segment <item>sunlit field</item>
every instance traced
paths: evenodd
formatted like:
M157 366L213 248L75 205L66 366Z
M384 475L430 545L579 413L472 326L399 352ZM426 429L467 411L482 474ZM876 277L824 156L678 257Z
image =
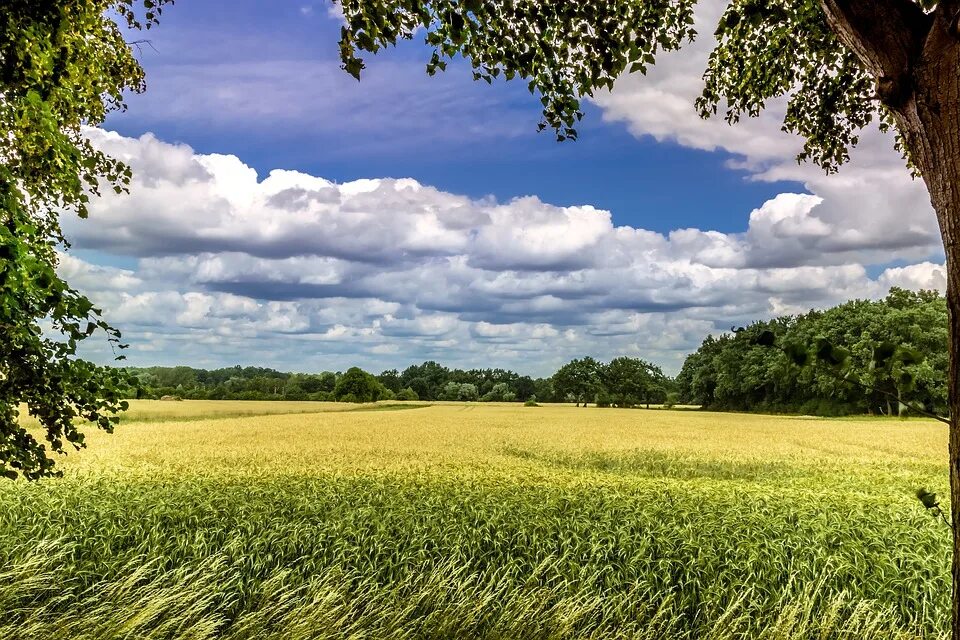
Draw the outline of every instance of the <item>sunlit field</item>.
M830 420L682 411L460 404L365 407L315 403L137 402L114 436L89 432L89 449L63 459L64 479L0 483L0 639L214 638L295 640L312 638L620 638L667 639L934 638L944 636L949 612L949 531L922 509L914 494L920 486L946 494L945 427L919 420Z
M147 400L130 401L130 409L120 415L123 423L140 422L203 420L214 418L227 418L284 414L314 413L332 411L344 411L358 408L354 405L332 402L319 402L295 401L285 402L263 401L227 401L205 400L175 401ZM37 424L28 415L22 421L27 424ZM21 411L25 412L27 407L22 407Z

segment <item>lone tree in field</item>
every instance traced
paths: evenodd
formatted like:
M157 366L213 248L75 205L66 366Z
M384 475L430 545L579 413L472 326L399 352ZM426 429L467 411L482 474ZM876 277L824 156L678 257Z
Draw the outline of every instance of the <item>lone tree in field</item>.
M65 445L82 446L84 437L73 421L83 417L110 431L125 403L121 398L129 379L118 370L97 366L76 357L77 343L102 329L116 348L120 348L119 333L105 322L99 309L57 275L58 252L67 248L58 223L62 214L86 217L90 198L98 196L102 188L122 192L131 178L127 166L95 149L84 135L83 126L100 124L110 111L124 108L124 91L143 91L143 72L124 34L154 25L166 0L1 0L0 5L0 476L36 478L55 473L50 452L63 452ZM23 404L45 429L47 445L40 442L17 422Z
M789 101L783 128L806 138L801 157L833 172L848 159L848 149L858 142L858 131L876 120L882 128L894 127L908 164L925 180L941 230L947 260L950 349L949 399L951 418L949 454L954 548L953 637L960 640L960 466L960 58L960 0L736 0L729 3L716 28L717 44L704 75L705 87L695 107L707 118L723 106L728 122L759 114L768 99L785 95ZM427 72L443 71L447 60L459 54L471 62L475 79L522 78L544 103L542 128L553 128L560 139L575 137L581 98L610 87L623 72L645 71L660 51L676 50L693 38L693 11L697 0L599 0L579 2L560 0L342 0L345 21L340 46L344 69L358 78L364 66L359 56L421 33L434 51Z

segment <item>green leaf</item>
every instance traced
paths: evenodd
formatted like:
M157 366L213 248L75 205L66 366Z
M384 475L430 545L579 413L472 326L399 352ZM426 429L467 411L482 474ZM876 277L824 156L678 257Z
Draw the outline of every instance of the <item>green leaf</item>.
M791 361L798 366L802 367L807 365L810 360L810 355L808 349L803 345L793 342L795 343L789 343L784 346L784 352Z
M344 62L343 67L349 74L359 81L360 79L361 72L365 67L364 63L359 58L353 58Z
M881 368L886 366L897 351L897 346L891 342L885 341L874 347L873 354L873 361L876 367Z
M920 351L916 349L905 347L899 347L896 352L896 359L906 366L921 364L925 358L924 354Z
M842 367L847 361L850 354L846 349L834 345L831 341L826 338L821 337L816 340L815 345L815 354L818 360L832 367Z
M915 385L916 379L914 373L907 371L901 371L897 378L897 385L901 392L908 392L913 390Z
M91 199L108 190L125 194L131 173L128 166L92 146L80 125L97 126L113 111L124 108L124 93L143 90L143 70L125 36L154 24L167 0L122 1L118 2L0 3L0 54L3 70L0 74L0 156L13 161L0 163L0 281L0 345L0 361L0 469L5 477L33 479L57 475L50 451L34 429L28 430L17 421L20 404L25 403L54 450L84 442L75 420L79 415L96 425L119 411L120 386L126 386L126 375L119 377L112 371L74 357L78 343L107 325L91 302L57 275L58 253L67 249L59 222L66 215L87 216Z
M916 493L917 497L925 508L930 509L938 508L939 504L937 493L932 493L921 487Z
M772 331L768 330L764 330L760 335L755 338L754 343L759 346L773 346L776 342L776 335Z

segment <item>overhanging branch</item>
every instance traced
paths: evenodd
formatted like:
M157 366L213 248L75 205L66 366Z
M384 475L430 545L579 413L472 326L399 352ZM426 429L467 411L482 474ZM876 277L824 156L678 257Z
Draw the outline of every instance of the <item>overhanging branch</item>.
M887 106L896 109L906 102L913 90L910 78L911 69L921 52L927 34L933 22L933 17L927 14L916 4L907 0L821 0L828 24L845 46L856 54L865 67L877 79L878 96Z

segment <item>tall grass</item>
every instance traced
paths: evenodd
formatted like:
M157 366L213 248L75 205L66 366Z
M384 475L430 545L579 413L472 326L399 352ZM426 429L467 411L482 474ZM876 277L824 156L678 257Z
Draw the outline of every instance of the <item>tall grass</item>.
M0 484L0 637L15 640L47 638L208 638L297 640L311 638L605 638L668 639L945 638L949 591L949 537L941 524L924 514L910 493L919 484L943 489L946 470L940 459L945 433L935 424L799 420L685 413L577 409L444 406L397 412L357 412L127 425L114 437L95 437L90 450L69 460L67 477L53 482Z

